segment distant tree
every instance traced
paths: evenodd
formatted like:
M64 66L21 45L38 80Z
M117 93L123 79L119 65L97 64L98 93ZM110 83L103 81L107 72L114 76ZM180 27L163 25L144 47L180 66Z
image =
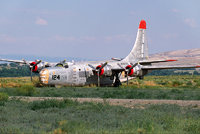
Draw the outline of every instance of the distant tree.
M192 74L186 71L175 72L178 70L182 70L180 69L167 69L165 70L154 70L150 73L147 75L158 75L162 76L171 75L190 75ZM194 71L194 75L200 75L200 73L196 71ZM190 68L189 70L191 70Z
M30 76L30 69L26 66L15 66L15 68L13 64L12 67L8 69L7 66L2 65L4 66L0 68L2 68L0 71L0 77L19 77L26 76ZM34 74L33 72L33 75L37 75L39 74Z

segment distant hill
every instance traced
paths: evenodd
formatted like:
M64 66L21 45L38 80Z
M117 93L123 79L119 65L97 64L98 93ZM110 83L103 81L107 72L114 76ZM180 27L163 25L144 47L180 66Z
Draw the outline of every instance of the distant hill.
M178 60L177 62L165 63L161 63L164 64L171 64L175 65L186 64L195 64L200 65L200 48L195 48L197 49L193 49L179 50L166 52L154 54L150 55L150 59L174 59Z

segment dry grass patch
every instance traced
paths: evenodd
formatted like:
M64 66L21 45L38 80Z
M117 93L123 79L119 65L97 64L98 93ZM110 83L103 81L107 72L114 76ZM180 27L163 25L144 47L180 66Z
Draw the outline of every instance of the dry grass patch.
M31 83L30 77L5 77L7 78L3 77L5 78L0 78L0 87L7 88L12 88L21 87L25 85L36 86L37 88L39 84L40 86L39 78L37 77L33 77L33 81Z
M157 84L153 81L144 81L144 86L161 86Z

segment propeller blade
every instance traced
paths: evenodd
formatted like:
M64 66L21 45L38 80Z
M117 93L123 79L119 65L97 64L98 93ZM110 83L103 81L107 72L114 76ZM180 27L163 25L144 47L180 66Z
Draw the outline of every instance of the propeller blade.
M129 69L129 70L134 68L134 67L138 65L138 63L132 64L131 62L132 67L130 68Z
M90 64L87 65L92 68L94 70L96 70L96 68Z
M105 67L108 63L109 62L106 62L103 64L102 65L99 69L100 70Z
M38 64L42 62L42 60L41 60L37 62L35 62L37 63L32 66L33 68L38 65Z

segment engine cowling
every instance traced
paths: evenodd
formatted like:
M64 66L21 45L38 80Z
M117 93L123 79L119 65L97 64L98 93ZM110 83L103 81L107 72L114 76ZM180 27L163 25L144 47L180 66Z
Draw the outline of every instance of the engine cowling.
M32 72L37 72L38 70L38 66L37 65L33 67ZM36 64L36 62L32 62L31 64L30 62L30 66L32 66Z
M128 76L132 76L134 73L134 69L133 68L129 70L128 75ZM127 69L131 68L133 66L131 65L127 65L126 68Z
M99 74L96 75L102 76L104 73L104 68L100 69L100 70ZM102 65L99 65L95 68L98 69L102 67Z

